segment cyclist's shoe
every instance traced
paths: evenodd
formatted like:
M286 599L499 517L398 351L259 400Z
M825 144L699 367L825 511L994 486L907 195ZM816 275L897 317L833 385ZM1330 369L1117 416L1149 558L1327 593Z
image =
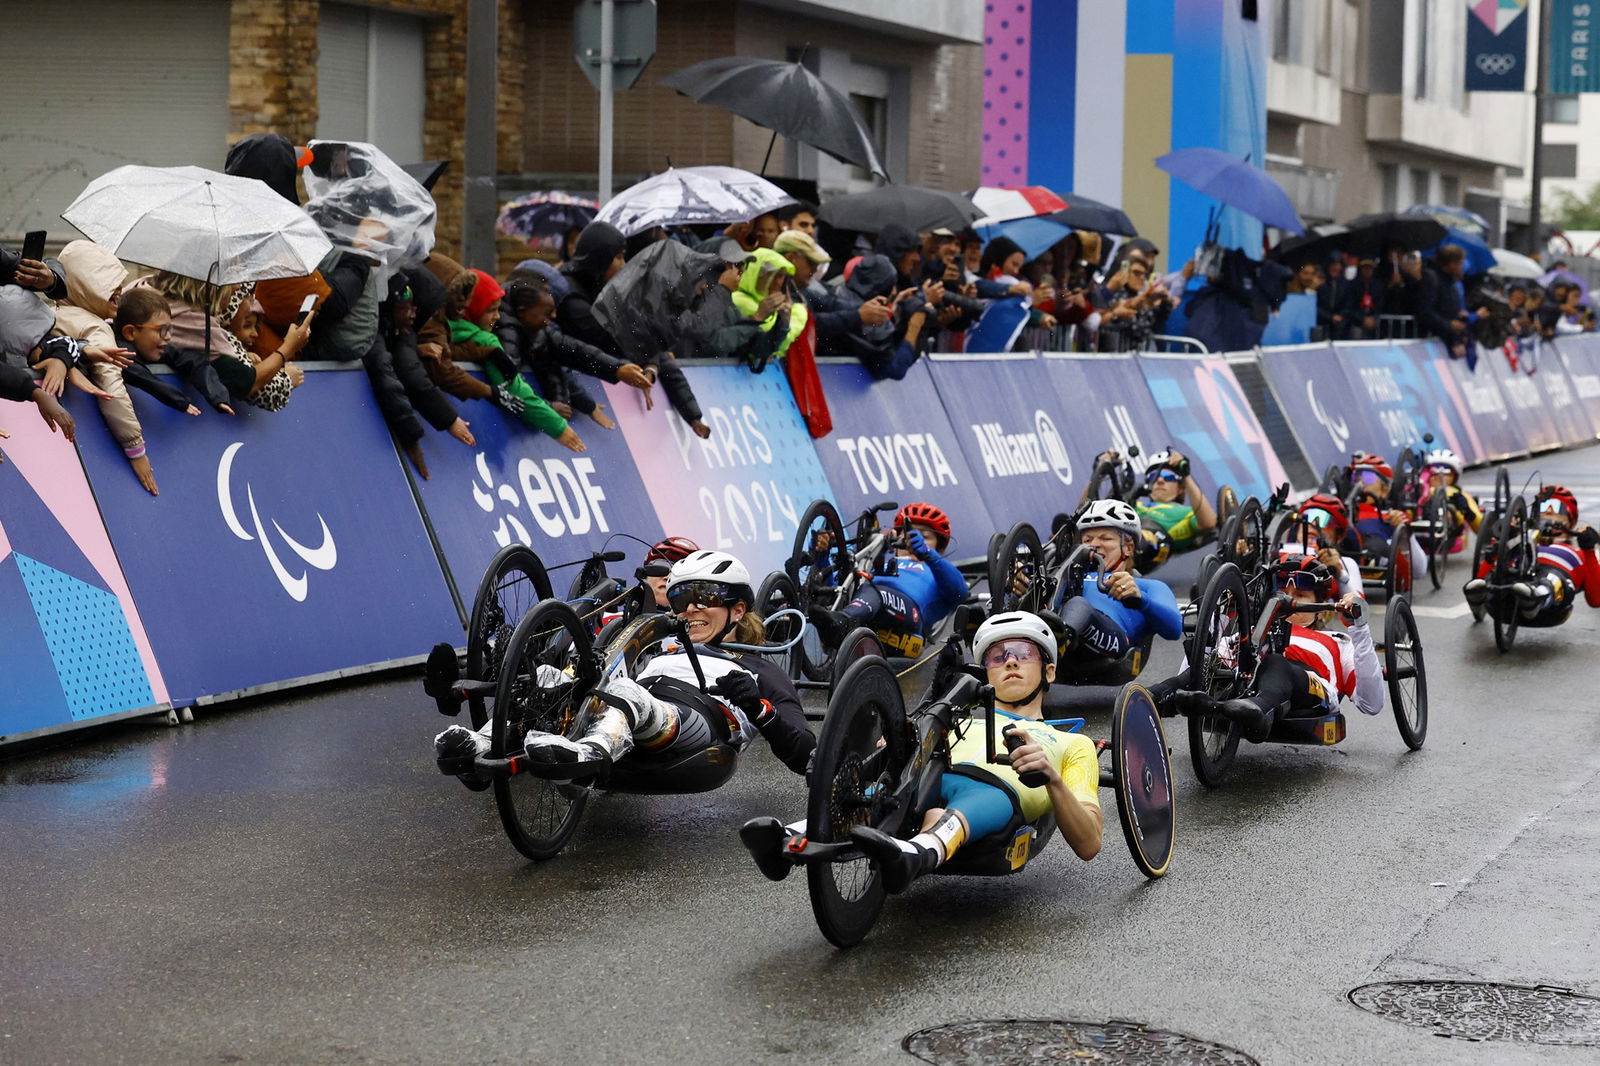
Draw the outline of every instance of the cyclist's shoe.
M900 894L918 877L936 868L939 859L934 852L918 845L903 841L870 827L856 826L851 829L851 837L864 853L878 865L887 893Z
M1239 725L1244 739L1253 743L1261 743L1268 739L1275 721L1275 716L1271 708L1262 709L1255 700L1244 698L1217 702L1216 713Z
M1463 595L1469 607L1475 622L1481 622L1485 616L1490 593L1487 581L1482 578L1472 578L1463 587Z
M775 882L783 880L795 866L782 852L787 835L783 825L778 819L767 816L750 819L740 828L740 838L764 876Z
M453 716L459 713L462 701L455 688L455 684L460 678L459 665L454 647L446 642L435 645L429 653L425 669L423 686L426 694L434 699L439 712L446 716Z
M1551 591L1548 585L1542 583L1526 582L1515 582L1511 588L1523 607L1531 607L1543 602L1549 596Z
M459 725L452 725L436 736L434 744L437 764L441 773L457 776L465 784L474 791L480 791L488 786L489 780L477 775L475 763L476 757L489 754L491 743L488 736Z
M854 626L854 621L842 612L831 610L820 605L812 605L807 612L808 619L818 631L825 644L831 647L837 647Z

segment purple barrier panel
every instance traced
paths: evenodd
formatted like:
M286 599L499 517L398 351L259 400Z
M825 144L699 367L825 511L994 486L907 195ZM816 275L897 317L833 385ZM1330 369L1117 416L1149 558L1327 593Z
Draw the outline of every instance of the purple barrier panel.
M1476 374L1492 376L1497 383L1505 399L1511 418L1516 424L1518 437L1516 452L1536 451L1559 446L1562 442L1561 436L1548 411L1548 401L1534 376L1525 372L1526 362L1519 359L1519 367L1513 367L1510 354L1504 349L1489 349L1479 346Z
M743 366L685 364L685 371L712 431L709 439L700 440L666 404L658 389L655 409L646 411L640 393L624 386L605 386L654 514L656 528L693 539L702 546L732 552L757 576L780 568L789 554L800 515L813 499L831 497L833 493L811 438L797 410L785 375L775 364L756 376ZM641 524L651 521L647 512L637 516Z
M1083 465L1093 453L1088 435L1074 446L1063 431L1070 423L1083 418L1083 389L1059 393L1046 376L1045 361L1035 352L980 356L936 355L929 357L931 377L988 510L987 528L1004 529L1023 519L1046 531L1054 514L1073 511L1087 470ZM1061 377L1076 372L1070 367L1063 367ZM1084 455L1075 466L1072 455Z
M663 533L622 431L605 429L582 415L573 421L587 448L575 454L488 404L470 404L463 412L470 420L476 446L469 449L445 434L429 432L422 443L431 478L412 477L464 605L468 611L479 579L497 550L514 541L530 545L548 567L569 562L601 549L616 532L624 533L653 542ZM564 591L577 569L551 575L556 592ZM630 558L642 555L643 547L621 539L612 546L628 551ZM633 568L612 564L611 572L631 574ZM655 414L664 418L668 409L659 406Z
M1581 351L1585 335L1576 335L1545 343L1539 354L1534 377L1546 396L1552 416L1562 437L1562 443L1571 446L1595 440L1597 426L1589 402L1580 393L1578 383L1569 367L1574 362L1581 364L1585 358L1580 354L1576 360L1569 360L1565 352L1569 348Z
M1437 406L1432 426L1455 425L1455 438L1446 433L1442 437L1469 465L1487 461L1497 452L1495 429L1505 404L1493 383L1489 381L1487 390L1472 395L1462 384L1452 366L1459 361L1450 359L1439 341L1412 341L1402 346L1422 377L1432 388ZM1494 426L1480 424L1485 419L1496 419ZM1474 407L1475 402L1482 408L1485 400L1491 401L1481 410Z
M1441 349L1424 344L1357 343L1337 346L1338 357L1351 377L1359 398L1377 418L1383 434L1376 441L1353 444L1384 455L1393 460L1403 448L1424 449L1424 434L1431 434L1437 443L1450 447L1470 463L1481 457L1481 445L1470 430L1470 420L1462 415L1449 391L1440 386L1438 376L1425 371L1424 362L1431 358L1445 358Z
M1427 363L1440 378L1454 384L1455 390L1467 412L1481 449L1476 461L1495 461L1526 452L1520 418L1514 413L1500 384L1498 376L1485 366L1485 358L1480 354L1477 372L1469 370L1465 361L1446 357ZM1427 342L1430 349L1438 350L1435 342Z
M0 401L0 424L11 436L0 442L0 650L0 743L139 711L159 710L170 698L153 646L73 445L49 429L33 404ZM83 435L105 435L101 426L80 424Z
M1136 357L1150 393L1166 421L1174 444L1193 460L1196 479L1207 494L1213 494L1222 483L1231 484L1241 497L1252 494L1265 499L1288 478L1226 360L1220 356L1202 357L1143 353Z
M1378 449L1385 436L1383 425L1358 391L1355 381L1342 364L1344 348L1322 344L1290 348L1262 348L1260 352L1262 369L1287 422L1314 472L1320 477L1329 466L1347 464L1352 450L1366 448Z
M1079 477L1089 474L1095 456L1109 448L1126 455L1130 446L1137 446L1145 457L1171 444L1169 429L1150 393L1133 353L1095 355L1064 353L1043 353L1043 370L1058 396L1071 397L1073 416L1064 426L1074 457L1084 464Z
M1585 334L1563 338L1556 342L1556 350L1566 370L1573 391L1590 422L1590 433L1585 442L1600 434L1600 334Z
M81 454L127 580L149 628L150 639L175 703L420 655L444 635L460 633L458 617L396 453L361 371L313 371L284 412L266 413L241 405L237 418L211 412L194 419L139 397L135 401L148 438L155 443L154 463L162 494L149 497L131 475L126 460L86 403L77 403Z
M954 533L951 552L962 557L983 554L987 536L994 524L956 433L945 414L926 359L916 363L903 381L875 380L854 360L818 365L834 425L833 433L813 442L842 516L848 517L869 505L890 500L903 504L926 499L950 514Z

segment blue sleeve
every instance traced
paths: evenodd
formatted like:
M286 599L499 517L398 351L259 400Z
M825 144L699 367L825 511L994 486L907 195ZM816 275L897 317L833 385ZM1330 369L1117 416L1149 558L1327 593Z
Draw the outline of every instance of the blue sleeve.
M940 555L934 554L926 561L936 582L937 596L928 612L934 616L928 620L929 624L937 621L950 613L970 592L965 579L954 564Z
M988 279L979 279L975 283L977 293L979 298L990 299L1002 297L1010 295L1011 283Z
M1151 579L1135 579L1144 600L1141 612L1147 622L1159 636L1171 640L1180 640L1183 636L1183 626L1182 617L1172 590L1163 582Z
M902 380L920 356L920 352L904 340L900 340L890 356L880 361L876 359L869 363L864 362L872 376L881 379Z

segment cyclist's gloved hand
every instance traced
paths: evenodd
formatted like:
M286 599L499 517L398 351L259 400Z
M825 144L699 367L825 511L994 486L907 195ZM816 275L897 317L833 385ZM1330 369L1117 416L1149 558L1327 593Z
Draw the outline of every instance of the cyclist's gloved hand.
M1168 465L1182 478L1189 478L1191 471L1191 465L1188 457L1180 457L1174 462Z
M934 554L919 531L913 528L908 530L905 537L905 544L919 560L928 561Z
M1576 542L1581 549L1592 551L1600 546L1600 533L1591 527L1585 526L1576 533Z
M770 704L762 698L757 681L752 675L742 670L733 670L721 677L710 686L710 693L745 713L751 722L759 726L773 713Z

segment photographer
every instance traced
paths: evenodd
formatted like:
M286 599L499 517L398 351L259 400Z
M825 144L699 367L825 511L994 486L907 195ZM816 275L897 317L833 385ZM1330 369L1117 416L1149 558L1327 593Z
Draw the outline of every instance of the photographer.
M1099 350L1104 351L1136 351L1144 347L1152 335L1160 331L1175 303L1160 282L1150 283L1150 265L1139 253L1132 253L1124 260L1123 265L1108 281L1102 298L1110 309L1103 314L1099 337Z
M924 331L934 314L929 310L943 299L943 286L936 283L895 291L896 271L888 257L875 254L862 257L834 296L830 312L860 315L861 329L840 333L833 330L824 331L819 319L819 354L826 356L846 356L858 359L875 377L902 380L920 355ZM868 326L863 309L874 303L873 318L882 310L883 321Z

